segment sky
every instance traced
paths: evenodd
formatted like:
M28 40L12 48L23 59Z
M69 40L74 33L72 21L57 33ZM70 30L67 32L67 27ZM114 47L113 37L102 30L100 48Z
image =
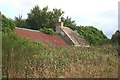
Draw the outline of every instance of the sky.
M100 30L102 30L105 35L109 38L111 38L112 34L114 34L117 29L118 31L118 3L120 0L0 0L0 9L1 13L5 15L6 17L14 19L15 15L16 16L22 15L23 19L27 18L27 13L29 13L32 8L36 5L37 5L41 8L48 6L50 11L51 10L54 8L61 9L65 12L64 14L64 17L68 16L72 18L72 20L76 20L75 21L78 26L82 25L83 26L93 26Z

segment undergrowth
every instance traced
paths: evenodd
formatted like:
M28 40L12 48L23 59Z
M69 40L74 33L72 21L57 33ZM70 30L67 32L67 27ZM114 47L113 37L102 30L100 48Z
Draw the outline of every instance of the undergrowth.
M10 34L4 33L3 32L2 41L3 41L2 44L3 45L2 49L3 69L3 77L6 78L6 77L11 78L44 78L42 77L49 78L60 77L71 78L75 77L86 78L117 78L118 76L118 62L117 46L112 46L111 44L107 45L99 46L81 47L69 46L58 47L50 46L46 46L41 43L34 42L28 39L19 37L19 36L13 33L8 33Z

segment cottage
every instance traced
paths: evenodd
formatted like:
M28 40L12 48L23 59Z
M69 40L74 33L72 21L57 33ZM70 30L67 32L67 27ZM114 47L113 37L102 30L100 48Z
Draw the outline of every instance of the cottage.
M87 46L87 43L85 39L83 38L76 32L67 27L65 27L63 22L59 21L58 23L57 21L56 28L56 32L60 35L49 35L42 32L36 30L32 30L28 29L15 27L13 31L19 35L20 36L28 38L34 40L32 41L40 42L46 45L59 46L73 45L78 46Z

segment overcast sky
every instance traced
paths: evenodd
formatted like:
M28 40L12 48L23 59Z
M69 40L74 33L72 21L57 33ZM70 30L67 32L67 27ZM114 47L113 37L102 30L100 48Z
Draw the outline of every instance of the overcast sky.
M117 29L118 31L118 3L120 0L0 0L0 11L7 17L14 19L15 15L16 16L22 15L24 17L22 18L27 18L27 13L29 13L32 8L36 5L39 5L40 9L46 6L48 6L50 11L51 10L54 8L61 8L65 13L64 15L65 17L68 16L72 18L73 21L74 19L76 23L79 27L79 25L88 26L93 26L103 31L105 35L109 38L114 34Z

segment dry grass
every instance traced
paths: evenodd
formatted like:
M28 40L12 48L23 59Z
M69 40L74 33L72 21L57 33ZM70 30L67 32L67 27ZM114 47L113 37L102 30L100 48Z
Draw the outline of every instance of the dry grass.
M20 38L13 34L4 34L3 37L3 75L4 77L15 78L43 78L41 77L50 78L57 78L61 77L68 78L117 78L118 76L118 62L117 46L109 45L100 46L82 47L67 46L65 47L59 47L45 46L41 44L33 42L32 41Z

